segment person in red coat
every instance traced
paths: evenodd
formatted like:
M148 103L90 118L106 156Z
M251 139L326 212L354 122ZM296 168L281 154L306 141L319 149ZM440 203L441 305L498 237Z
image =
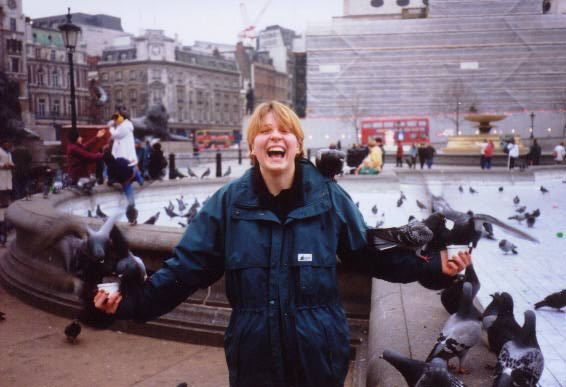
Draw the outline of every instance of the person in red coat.
M99 152L93 152L88 149L95 144L98 139L104 136L106 130L100 129L95 136L83 144L83 139L76 130L71 130L68 134L67 156L68 172L71 179L71 184L76 185L78 181L81 177L89 177L88 167L90 163L97 162L103 159L103 153Z

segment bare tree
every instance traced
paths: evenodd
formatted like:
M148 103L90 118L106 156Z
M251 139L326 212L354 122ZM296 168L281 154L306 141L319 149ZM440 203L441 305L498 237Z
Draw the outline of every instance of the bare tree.
M465 82L460 79L457 79L445 87L441 93L437 98L441 111L445 114L447 118L455 124L457 136L461 133L460 126L466 113L476 113L478 110L479 103L476 95L472 88L468 86Z
M350 118L355 131L355 143L358 144L360 143L360 138L359 131L360 133L359 120L362 112L360 100L361 100L359 93L355 93L347 102Z

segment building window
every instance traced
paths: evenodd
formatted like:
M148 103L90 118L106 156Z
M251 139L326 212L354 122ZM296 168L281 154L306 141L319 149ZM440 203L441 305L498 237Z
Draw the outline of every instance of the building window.
M52 111L54 116L56 117L59 116L60 112L60 101L58 100L54 100L53 103Z
M17 30L17 23L15 18L10 18L10 31L12 32L16 32Z
M51 58L51 61L56 61L56 51L54 50L52 50L50 54Z
M116 102L122 102L122 90L117 90L115 96Z
M136 78L136 72L135 70L131 70L130 73L130 80L135 80Z
M16 73L20 71L19 68L19 58L11 58L11 72L12 72Z
M104 81L108 81L109 77L108 78L108 73L102 73L102 80Z
M39 99L38 102L37 108L37 112L40 117L42 117L46 116L46 108L45 99Z
M41 59L41 50L40 48L36 48L35 51L35 58L37 59Z
M178 122L183 122L183 110L182 106L178 106L177 117L178 115Z
M52 74L52 82L54 87L59 87L59 76L57 71L54 71Z
M178 103L182 103L181 104L184 102L185 88L184 86L177 86L177 97Z
M131 89L129 92L129 95L130 103L135 102L136 102L137 98L137 91L135 89Z
M121 71L117 71L116 74L115 78L117 81L121 81L122 79L122 73Z

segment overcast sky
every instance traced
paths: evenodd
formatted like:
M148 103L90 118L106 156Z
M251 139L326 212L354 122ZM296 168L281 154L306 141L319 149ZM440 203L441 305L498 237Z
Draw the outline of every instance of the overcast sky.
M243 29L244 23L240 7L241 3L245 3L249 20L252 24L266 3L269 3L263 14L259 19L256 26L257 31L269 25L276 24L292 29L299 33L303 33L308 23L330 22L332 16L341 16L343 0L214 0L116 0L23 0L24 14L32 18L57 15L66 13L67 7L71 7L71 12L79 12L93 14L105 14L120 17L124 31L138 35L141 29L163 29L170 38L177 34L185 45L190 45L196 40L202 40L230 44L236 44L238 32Z

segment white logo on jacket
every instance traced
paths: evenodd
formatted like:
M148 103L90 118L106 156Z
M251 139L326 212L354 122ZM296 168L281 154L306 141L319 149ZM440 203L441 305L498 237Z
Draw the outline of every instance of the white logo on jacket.
M298 256L298 262L312 262L312 254L299 253Z

